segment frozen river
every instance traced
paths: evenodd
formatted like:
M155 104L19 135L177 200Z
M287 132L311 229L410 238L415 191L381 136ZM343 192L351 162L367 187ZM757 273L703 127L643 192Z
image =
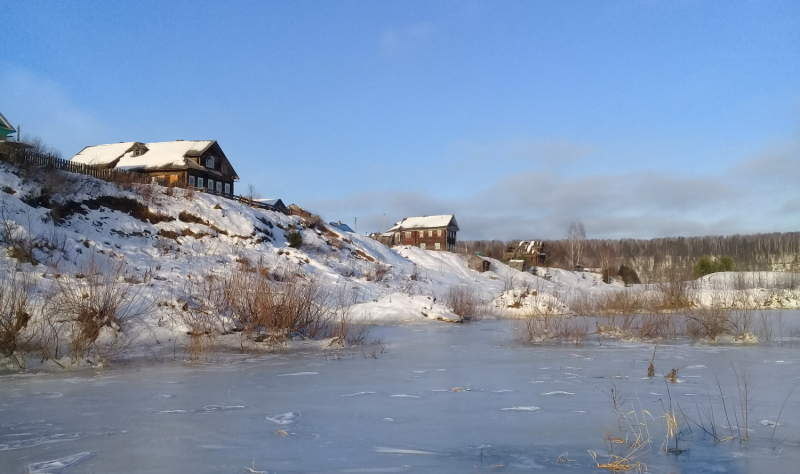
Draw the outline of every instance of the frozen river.
M654 345L589 341L586 345L520 346L512 335L511 321L485 321L467 325L435 325L375 328L371 336L381 338L387 349L375 359L356 351L342 358L311 351L292 355L267 355L197 367L175 363L115 367L104 371L0 376L0 473L40 472L91 473L168 473L317 472L348 473L512 471L599 472L588 451L598 452L598 462L605 462L609 446L624 456L632 440L629 420L618 421L608 395L613 387L622 397L624 414L634 411L647 425L635 424L653 440L637 459L654 472L798 472L800 457L800 388L789 397L776 429L773 422L800 376L800 353L796 342L743 346L695 346L685 343L659 346L655 359L656 378L646 377ZM663 416L670 397L688 416L678 416L682 454L660 452L668 427ZM735 372L750 379L749 448L740 440L744 425ZM717 443L688 417L710 430L711 408L718 438L735 438ZM677 369L677 384L667 384L661 374ZM800 317L799 312L783 312L784 322Z

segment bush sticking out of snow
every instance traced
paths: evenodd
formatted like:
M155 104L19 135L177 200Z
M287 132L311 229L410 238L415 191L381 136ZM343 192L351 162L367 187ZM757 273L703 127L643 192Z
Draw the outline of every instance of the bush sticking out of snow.
M292 248L298 249L302 246L303 242L302 240L302 236L298 230L293 230L286 233L287 245Z

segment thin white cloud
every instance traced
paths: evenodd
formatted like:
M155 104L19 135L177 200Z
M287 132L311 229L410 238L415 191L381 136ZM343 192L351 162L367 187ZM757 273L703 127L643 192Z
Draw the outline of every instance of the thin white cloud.
M324 215L339 219L338 215L358 216L360 231L381 230L384 211L389 224L410 215L456 214L462 228L461 239L509 239L560 238L571 221L582 220L591 238L651 238L665 236L713 235L797 230L797 215L800 210L800 186L788 186L775 178L791 171L792 179L797 180L794 171L800 163L800 155L795 155L792 148L769 149L763 154L711 175L699 176L688 170L676 170L671 173L644 172L593 174L571 178L556 172L511 172L500 177L486 189L473 192L462 199L444 198L431 193L390 190L366 193L334 200L322 200L307 204Z
M597 147L576 143L569 140L520 139L504 139L482 143L467 141L455 144L454 150L462 160L466 159L478 163L488 160L522 164L529 163L551 168L572 163L579 159L588 157L597 151Z
M425 43L431 38L434 32L433 26L429 23L425 22L421 22L415 24L399 27L385 29L382 33L379 42L380 53L386 59L402 57L406 57L414 53Z
M2 105L4 115L16 126L21 125L23 138L27 135L38 136L51 146L59 150L67 157L89 144L93 144L92 139L102 133L106 126L90 112L75 104L56 81L36 75L27 70L0 63L0 88L3 92Z

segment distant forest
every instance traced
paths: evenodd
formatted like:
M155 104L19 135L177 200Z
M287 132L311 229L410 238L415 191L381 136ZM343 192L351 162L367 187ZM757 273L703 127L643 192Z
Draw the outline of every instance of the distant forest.
M625 239L615 240L586 239L580 261L586 268L609 269L613 274L623 264L635 269L642 282L656 282L668 277L679 276L685 278L691 278L695 263L705 254L715 258L727 255L733 258L736 271L800 271L800 232L745 235L659 238L650 240ZM518 241L505 242L495 240L491 241L457 241L457 252L468 254L480 252L487 256L502 260L503 252L507 245ZM544 241L544 251L547 255L546 266L569 268L569 242L565 239Z

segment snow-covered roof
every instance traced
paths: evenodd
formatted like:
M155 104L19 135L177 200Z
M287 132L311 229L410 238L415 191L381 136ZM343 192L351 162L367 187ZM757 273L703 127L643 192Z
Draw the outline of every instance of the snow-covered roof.
M195 164L187 162L186 157L199 156L213 144L214 140L203 140L201 141L181 141L148 143L132 142L123 142L112 144L106 144L86 147L70 160L73 162L95 166L106 166L115 164L114 168L125 169L157 169L201 167ZM138 156L133 156L136 143L146 151Z
M194 156L199 156L215 142L212 140L203 140L201 141L180 141L149 143L145 144L147 151L139 156L133 156L132 151L126 152L120 159L115 168L132 170L135 169L182 169L190 166L185 157Z
M15 133L16 131L14 128L6 118L0 112L0 128L10 131L10 133Z
M331 222L328 224L339 230L347 232L354 232L352 228L350 228L347 224L341 223L341 221L337 222ZM380 234L383 236L388 236L385 234ZM391 234L387 235L391 237Z
M456 221L454 215L439 215L435 216L408 217L397 223L389 231L396 231L412 229L443 228L452 225L458 230L460 230Z
M281 200L282 199L257 198L259 199L254 199L255 202L257 202L271 206L275 206L276 205L280 202L282 206L283 204Z
M86 147L73 157L70 161L80 164L96 166L105 166L113 163L120 158L133 147L136 142L120 142L120 143L91 146Z
M540 241L519 241L518 247L522 250L527 254L532 254L538 252L538 250L542 248L544 242Z

